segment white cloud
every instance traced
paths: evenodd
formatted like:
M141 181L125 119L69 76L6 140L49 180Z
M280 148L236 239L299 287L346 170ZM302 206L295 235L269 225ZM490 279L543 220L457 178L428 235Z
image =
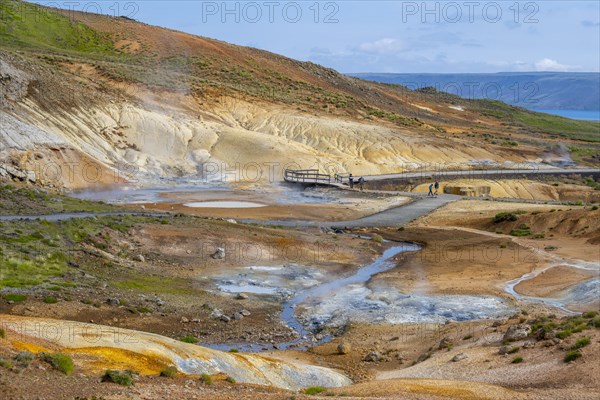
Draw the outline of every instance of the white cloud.
M544 58L534 64L536 71L543 71L562 72L566 72L571 70L575 67L561 64L554 60L548 58Z
M402 41L392 38L384 38L373 42L369 42L359 45L358 49L364 52L376 54L387 55L392 55L397 53L404 48Z

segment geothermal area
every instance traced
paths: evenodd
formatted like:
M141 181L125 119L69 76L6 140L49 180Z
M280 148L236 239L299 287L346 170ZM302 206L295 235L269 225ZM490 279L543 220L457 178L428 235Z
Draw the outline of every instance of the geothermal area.
M0 1L0 399L305 399L338 397L364 399L598 399L600 385L600 123L569 120L486 100L470 100L447 94L363 81L311 63L304 63L263 51L139 23L130 19L52 9L18 1ZM40 13L39 24L18 16L24 10Z

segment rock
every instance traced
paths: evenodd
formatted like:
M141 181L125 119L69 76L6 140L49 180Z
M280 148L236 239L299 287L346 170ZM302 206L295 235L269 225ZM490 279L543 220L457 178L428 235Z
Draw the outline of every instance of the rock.
M249 298L249 296L245 293L238 293L235 298L239 300L244 300Z
M251 312L247 310L244 309L240 311L241 314L246 317L251 315Z
M161 299L157 299L156 302L157 306L161 307L164 306L165 303L166 302Z
M237 221L234 219L226 219L225 221L229 223L236 224L237 224Z
M531 332L531 326L527 324L518 324L516 325L511 325L508 329L503 338L503 340L514 341L521 340L527 338Z
M225 257L225 250L222 248L217 248L216 252L211 255L212 258L215 259L224 259Z
M106 300L106 302L107 304L115 306L120 304L120 300L117 298L110 298Z
M180 322L183 323L188 323L189 321L189 319L185 317L181 317L181 318Z
M531 348L535 346L536 341L534 340L528 340L524 342L522 347L525 348Z
M186 250L186 254L189 254L187 255L191 254L191 250L187 249L189 250Z
M463 354L462 352L457 354L450 360L453 362L457 362L467 358L469 357L464 353Z
M555 344L559 344L563 341L560 338L556 337L555 336L552 340L553 343Z
M383 356L380 352L376 351L371 351L373 352L368 353L366 357L365 356L364 361L371 362L379 362L383 360Z
M450 338L449 337L445 337L440 341L438 349L446 349L453 344Z
M143 262L145 262L145 257L143 255L139 254L134 257L134 261Z
M504 320L498 320L493 322L492 327L498 327L503 325L507 322Z
M502 355L508 354L509 350L510 352L510 347L506 345L504 345L500 347L498 352Z
M349 354L351 351L351 347L348 343L344 342L340 342L342 343L338 344L337 349L338 354L342 355Z
M229 316L225 315L221 315L220 318L220 320L227 323L228 322L230 322L231 318Z
M233 315L233 319L236 320L240 320L244 318L244 316L239 312L235 312Z

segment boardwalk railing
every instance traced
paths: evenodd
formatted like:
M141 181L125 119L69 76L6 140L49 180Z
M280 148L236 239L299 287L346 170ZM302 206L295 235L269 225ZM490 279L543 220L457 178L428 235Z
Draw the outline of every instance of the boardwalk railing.
M336 173L334 176L334 178L335 182L339 183L343 183L348 182L349 176L349 174L348 173L342 174Z
M331 176L327 174L320 173L318 169L294 170L286 169L284 172L284 179L286 182L299 183L320 183L327 184L331 183Z

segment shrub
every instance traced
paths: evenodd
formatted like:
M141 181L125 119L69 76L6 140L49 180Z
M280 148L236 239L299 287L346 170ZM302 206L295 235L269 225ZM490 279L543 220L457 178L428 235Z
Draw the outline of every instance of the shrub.
M6 301L10 301L17 302L25 301L27 298L27 296L26 295L18 294L7 294L3 296Z
M28 367L33 360L35 356L31 353L27 351L20 351L14 358L14 359L20 366L24 367Z
M564 339L570 336L571 336L572 332L570 331L572 330L566 329L562 331L557 333L556 336L557 337L560 339Z
M0 329L0 338L2 339L6 338L6 333L5 329L1 328Z
M372 240L377 243L380 244L382 244L384 241L383 237L377 234L375 234L372 236Z
M581 316L584 318L590 319L595 317L599 314L595 311L589 311L585 313Z
M211 375L207 374L202 374L200 378L201 382L207 385L211 385L212 383L212 379Z
M467 335L463 337L463 340L468 340L474 337L471 335Z
M231 353L239 353L239 350L235 348L230 349L228 352Z
M46 296L45 298L44 296L43 302L47 304L54 304L58 302L57 298L53 296Z
M516 364L521 363L523 362L523 358L521 357L516 357L512 359L511 363Z
M599 207L597 205L593 205L595 206L591 207L591 210L598 210Z
M596 328L600 328L600 318L594 318L588 322L588 325L593 326Z
M110 382L118 384L124 386L131 386L133 383L133 379L132 375L130 371L126 371L106 370L102 378L102 382Z
M496 214L493 219L493 223L498 223L506 221L515 221L519 218L514 214L516 213L506 212L502 212L497 214Z
M309 395L315 395L323 392L327 390L323 387L319 386L311 386L313 387L309 387L304 390L303 393Z
M589 337L583 337L578 339L577 339L575 343L571 348L571 350L575 350L580 349L590 344L590 342L591 342Z
M54 368L59 371L64 373L65 375L69 375L73 372L74 366L73 361L71 357L62 353L46 354L48 353L41 353L40 355L43 360L48 363Z
M177 368L174 366L169 366L160 372L160 376L167 377L171 378L177 375Z
M508 350L508 354L513 354L518 352L520 348L515 346Z
M0 358L0 366L7 369L11 369L13 368L13 364L11 360L8 360Z
M186 343L190 343L194 344L198 342L198 341L199 340L192 336L186 336L179 339L179 340Z
M527 236L531 235L531 229L528 225L524 224L520 224L517 229L515 229L511 230L509 234L512 236L516 236L518 237L523 236Z
M573 361L581 357L582 355L580 351L578 350L572 350L574 351L569 351L565 356L563 361L567 363Z
M232 384L236 384L238 382L235 379L229 376L225 379L226 381L227 382Z

